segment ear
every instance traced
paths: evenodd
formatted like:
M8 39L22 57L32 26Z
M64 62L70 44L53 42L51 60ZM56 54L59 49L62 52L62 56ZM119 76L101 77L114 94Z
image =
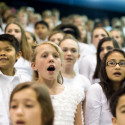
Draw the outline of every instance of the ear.
M116 117L112 117L112 123L113 125L117 125L117 121Z
M16 55L16 61L22 56L22 52L20 50Z
M31 64L31 68L35 71L37 71L37 69L35 63L36 62L32 62Z
M78 60L80 58L80 54L78 54Z

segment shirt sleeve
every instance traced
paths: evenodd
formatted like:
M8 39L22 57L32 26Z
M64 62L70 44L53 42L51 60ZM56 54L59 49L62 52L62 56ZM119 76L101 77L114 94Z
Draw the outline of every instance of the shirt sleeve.
M0 125L9 125L9 119L6 111L5 106L3 102L3 98L2 93L0 88Z
M87 93L86 103L86 107L85 120L86 125L100 125L101 107L101 91L102 89L100 85L99 84L95 84L91 86Z

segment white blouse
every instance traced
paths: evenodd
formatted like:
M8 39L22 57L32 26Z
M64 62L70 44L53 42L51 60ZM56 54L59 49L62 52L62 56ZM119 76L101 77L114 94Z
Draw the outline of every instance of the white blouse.
M91 86L89 90L88 90L86 102L86 108L85 121L85 125L112 125L112 120L111 122L112 115L109 108L109 103L108 103L105 95L103 91L101 86L97 83L96 83L92 85Z
M54 109L55 114L54 121L54 125L74 125L74 120L78 104L80 103L83 97L84 96L82 92L78 91L76 88L65 86L64 91L59 94L55 95L51 95L52 102Z

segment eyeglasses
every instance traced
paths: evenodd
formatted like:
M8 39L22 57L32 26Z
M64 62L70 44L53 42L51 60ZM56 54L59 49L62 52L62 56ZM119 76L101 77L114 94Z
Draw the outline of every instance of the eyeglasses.
M125 60L121 61L118 63L112 60L108 61L108 63L107 61L106 66L115 67L117 64L121 67L125 67Z

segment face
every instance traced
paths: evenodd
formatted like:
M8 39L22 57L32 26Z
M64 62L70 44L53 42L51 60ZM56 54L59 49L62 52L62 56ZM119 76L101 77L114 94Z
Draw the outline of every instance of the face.
M116 118L114 117L113 116L112 121L113 125L125 125L125 95L123 95L119 98L118 103L116 109Z
M56 80L59 73L59 71L61 71L62 62L61 61L59 54L55 48L51 45L47 44L43 45L38 46L36 52L37 52L35 62L32 63L32 66L33 70L37 70L39 75L39 79L42 78L42 79L51 80Z
M92 42L95 46L97 48L99 41L103 38L108 36L106 32L102 29L100 28L98 28L94 30L93 33L92 38Z
M33 42L34 42L32 37L30 33L28 32L26 32L26 35L28 43L32 46Z
M10 34L15 36L16 39L17 37L17 39L20 44L21 40L21 30L19 26L15 24L12 24L8 25L8 26L5 32L6 34Z
M121 83L125 78L125 67L121 67L117 64L117 65L113 67L109 66L106 66L106 72L109 79L114 83ZM125 61L125 58L121 53L117 52L113 52L113 53L109 55L106 61L106 63L110 61L113 61L117 63L121 62Z
M58 46L60 42L63 38L65 36L61 33L57 33L55 34L50 37L50 41L51 41L57 44Z
M29 88L25 89L24 89L14 94L14 95L10 104L10 114L11 120L13 125L41 125L42 123L41 117L42 113L42 112L39 102L37 100L37 96L34 90L33 90Z
M48 32L49 32L46 26L42 24L38 24L35 29L35 32L37 36L41 39L43 39L47 37L48 36Z
M8 69L9 67L9 70L11 66L13 68L14 65L17 58L18 58L16 54L15 48L7 41L4 42L0 41L0 67L1 71L4 69Z
M67 65L74 65L77 59L79 58L78 47L77 43L73 40L71 39L66 39L62 41L60 45L61 48L63 52L64 58L64 64Z
M85 39L86 35L87 35L87 31L84 25L78 25L78 28L81 34L81 38L84 39Z
M119 31L111 31L110 33L111 37L113 37L118 43L120 46L123 42L123 40Z
M113 49L114 47L113 42L111 41L107 41L103 43L100 50L100 59L102 60L106 53Z

